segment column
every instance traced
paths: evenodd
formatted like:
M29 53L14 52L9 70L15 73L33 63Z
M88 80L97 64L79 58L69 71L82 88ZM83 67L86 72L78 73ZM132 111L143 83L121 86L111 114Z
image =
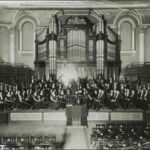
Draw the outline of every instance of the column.
M56 56L57 44L56 37L57 39L56 30L56 24L55 17L56 16L52 15L49 24L50 22L49 26L49 30L48 43L48 55L49 55L47 59L49 60L47 60L48 62L46 64L46 68L47 68L46 70L46 76L48 76L48 71L49 73L49 75L56 75L56 68L57 70L56 61ZM48 68L50 69L48 70L47 70Z
M139 30L139 61L140 63L144 63L144 36L145 28L144 27L140 27Z
M15 62L15 29L16 28L13 27L9 28L10 32L10 63L14 64Z
M45 72L46 80L50 79L49 78L50 72L49 70L50 66L49 60L46 60L45 63Z
M135 50L135 28L132 28L132 52L136 51Z
M101 35L101 34L103 31L104 26L103 25L103 21L100 17L97 27L97 32L98 38L96 44L96 66L97 74L105 75L104 74L104 40L102 40Z
M20 27L19 32L19 51L22 51L22 29Z
M49 43L49 52L50 50L49 55L49 64L50 64L49 68L50 74L51 74L55 75L56 73L56 41L54 40L50 40Z
M120 53L121 49L121 39L120 35L117 35L116 43L117 41L116 46L116 60L117 64L116 62L115 66L116 78L114 79L118 81L119 79L121 68L121 60L120 55L121 51Z

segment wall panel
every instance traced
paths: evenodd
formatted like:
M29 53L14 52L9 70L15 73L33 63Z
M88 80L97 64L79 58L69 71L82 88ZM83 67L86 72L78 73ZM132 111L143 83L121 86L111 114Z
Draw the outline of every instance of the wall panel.
M145 33L145 53L144 57L146 62L150 62L150 28L148 28Z
M9 62L10 58L10 54L9 56L10 52L9 54L10 46L9 48L10 44L10 40L9 31L7 28L1 27L0 28L0 56L4 61Z

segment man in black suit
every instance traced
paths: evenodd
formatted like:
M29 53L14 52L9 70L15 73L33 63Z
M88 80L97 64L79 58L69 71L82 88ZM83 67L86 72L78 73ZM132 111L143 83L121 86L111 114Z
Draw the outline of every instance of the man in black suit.
M2 93L2 91L0 91L0 110L3 110L4 108L4 101Z
M131 90L130 99L130 107L132 108L136 108L137 94L135 90L133 89Z

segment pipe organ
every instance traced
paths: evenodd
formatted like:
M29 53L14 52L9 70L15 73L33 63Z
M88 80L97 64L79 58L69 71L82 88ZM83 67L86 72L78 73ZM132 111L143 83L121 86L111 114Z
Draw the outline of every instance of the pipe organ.
M73 61L71 62L85 62L86 60L86 31L82 30L70 30L67 34L67 59L69 62Z
M96 48L97 52L96 50L96 64L97 74L99 74L103 75L104 73L104 41L102 37L102 36L104 33L103 19L101 18L99 18L97 25L97 35Z
M91 21L88 16L72 15L65 16L63 19L56 15L51 16L49 24L45 37L44 41L39 41L37 35L35 40L36 48L36 52L35 67L36 75L40 78L44 76L48 79L50 75L54 75L58 77L65 77L67 73L67 78L69 78L69 73L71 77L78 77L82 78L87 77L95 77L98 75L100 75L106 79L113 78L118 81L121 67L120 52L120 38L111 28L107 26L107 23L104 16L99 17L96 22Z

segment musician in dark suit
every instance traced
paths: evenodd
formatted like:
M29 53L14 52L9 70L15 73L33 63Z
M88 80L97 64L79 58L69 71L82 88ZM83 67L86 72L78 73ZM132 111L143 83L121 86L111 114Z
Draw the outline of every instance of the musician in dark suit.
M126 84L122 83L120 85L120 91L119 89L121 97L119 101L120 107L123 109L127 108L126 107L126 105L125 94L127 90L126 89Z
M109 82L107 82L105 83L104 92L104 99L103 104L105 108L109 107L109 95L111 88Z
M72 94L76 94L74 93L76 92L78 88L78 84L77 84L76 80L71 80L71 84Z
M59 105L61 108L65 108L66 107L66 103L64 91L63 89L59 91L58 95Z
M95 99L97 99L98 95L98 90L96 89L94 90L93 90L92 94L89 95L90 100L90 104L91 106L90 107L95 110L96 108L96 104Z
M144 135L143 133L144 138L149 139L150 137L150 127L147 125L145 128L144 133L143 131Z
M83 104L86 104L87 106L88 102L88 94L87 96L88 93L86 89L87 88L83 88Z
M94 108L95 110L99 110L100 108L104 106L104 94L105 94L103 89L99 89L98 92L98 94L97 92L94 98L94 104L95 104Z
M80 84L77 90L77 95L76 104L78 105L82 105L83 103L83 90L81 85Z
M121 98L121 96L119 90L118 90L114 89L116 90L111 90L110 93L109 98L110 104L109 108L111 109L114 109L119 108L119 102Z
M39 92L37 91L35 91L32 97L33 99L33 108L35 109L39 109L40 107L40 101L41 103Z
M137 95L135 90L133 89L131 90L130 99L130 107L132 108L136 108Z
M41 92L39 93L40 101L40 108L44 109L45 107L46 109L46 103L44 93L44 89L42 89L38 92Z
M59 105L58 96L56 94L56 90L53 90L51 96L50 95L51 104L52 108L51 106L52 109L57 109L55 110L59 109Z
M52 88L53 80L51 76L50 76L48 81L47 84L48 82L48 87L51 88Z
M114 95L114 90L112 88L108 94L108 108L111 109L112 107L112 102Z
M150 96L149 92L146 88L144 91L143 100L143 109L146 110L148 109L149 98Z
M70 105L71 104L72 105L73 104L72 99L71 90L72 89L68 88L67 87L65 97L66 101L67 102L65 103Z
M85 96L83 97L86 98L86 102L88 110L90 108L92 108L93 104L93 90L90 86L88 82L85 89L83 92Z
M127 133L126 135L127 131L125 127L126 126L121 125L120 124L118 132L119 136L121 136L121 138L125 139L123 138L127 138Z
M36 83L33 78L32 78L31 82L29 86L30 90L31 88L33 92L34 91L36 90Z
M30 105L30 108L33 108L33 103L32 98L33 100L31 93L30 94L30 89L27 89L26 92L26 98L25 98L27 103Z
M140 89L138 89L137 101L136 102L136 107L139 108L143 109L144 108L143 104L144 98L144 89L142 88Z
M7 109L11 109L14 104L14 102L12 100L12 96L10 91L6 90L5 92L4 99L5 106Z
M99 97L101 93L101 89L99 90L95 89L94 92L92 99L93 97L93 104L92 108L95 110L99 110L100 104L101 103Z
M125 91L124 85L122 82L120 85L120 92L123 96Z
M124 97L124 103L122 107L125 109L128 109L129 108L130 98L130 90L127 88L125 88Z
M2 91L0 91L0 110L3 110L4 108L4 101L2 93Z
M25 104L25 108L28 109L31 107L30 98L29 94L29 90L24 89L22 93L22 100Z
M28 105L29 107L29 105L26 101L25 103L25 99L24 99L22 94L19 89L18 91L17 89L15 96L16 96L17 108L25 109Z

